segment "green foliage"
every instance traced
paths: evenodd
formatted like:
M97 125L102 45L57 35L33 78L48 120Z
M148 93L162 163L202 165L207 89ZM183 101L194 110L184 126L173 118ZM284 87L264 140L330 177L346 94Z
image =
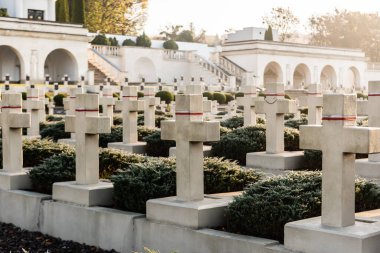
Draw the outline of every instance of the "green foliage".
M64 119L64 117L63 116L55 115L47 115L46 117L46 121L48 122L52 122L63 121Z
M183 30L178 36L177 41L188 42L194 42L194 39L193 32L192 32L189 30Z
M285 94L284 98L290 100L291 100L291 97L287 94Z
M150 199L166 197L175 195L176 183L175 164L175 160L171 158L164 158L156 159L150 158L144 163L131 165L128 170L112 177L111 179L114 184L114 197L115 203L118 208L130 211L145 213L146 209L146 201ZM235 163L217 158L206 158L204 162L204 177L205 193L207 194L242 190L248 184L256 182L261 179L262 174L254 170L242 168Z
M22 100L25 101L27 100L27 93L26 92L22 92L21 94L22 96Z
M138 90L137 96L138 94L138 98L140 98L144 97L144 93L139 91Z
M235 116L220 122L220 124L223 128L224 127L231 129L235 129L241 127L243 127L244 123L244 118L242 117Z
M357 92L357 99L369 100L368 99L368 95L362 94L364 93L359 92L358 94Z
M304 167L305 169L314 171L315 170L322 170L322 152L318 150L304 150Z
M212 148L212 152L213 156L222 157L229 159L238 161L240 164L244 165L246 162L246 154L252 152L258 152L265 151L266 147L266 130L264 125L255 125L257 126L242 127L234 130L221 137L220 141L213 143ZM284 133L285 150L292 151L299 150L299 134L298 130L289 128L285 128Z
M240 196L235 198L233 202L229 205L226 211L227 225L228 232L235 232L248 235L283 241L284 235L284 225L289 222L304 219L321 215L321 173L317 172L298 172L288 174L284 176L278 176L270 178L252 185ZM355 199L356 212L373 209L380 208L380 188L376 184L362 180L356 180Z
M129 39L125 39L122 44L122 46L136 46L136 44L133 40Z
M264 40L269 41L273 41L273 36L272 27L269 25L267 30L265 32Z
M168 40L163 43L163 47L164 49L173 50L178 50L179 48L177 43L173 40Z
M0 8L0 17L9 17L8 12L7 14L7 9L3 8Z
M139 141L143 141L145 137L146 137L156 132L158 130L155 128L150 128L142 126L138 126L138 139Z
M99 34L95 36L95 37L90 43L94 45L110 45L110 41L109 40L105 35L106 34Z
M63 106L63 99L67 97L67 94L65 93L59 93L53 97L53 100L55 104L55 106Z
M85 0L75 0L71 2L71 22L77 24L85 24Z
M291 128L299 129L299 126L302 125L307 125L308 123L308 122L307 118L303 117L302 118L297 120L293 120L293 119L285 121L285 126Z
M118 116L115 116L114 114L113 121L113 125L117 126L118 125L122 125L122 117Z
M244 97L244 93L243 92L239 92L235 94L235 98L242 97Z
M169 151L170 147L175 147L176 143L173 141L161 140L161 132L158 130L156 131L150 135L144 138L144 140L147 144L146 148L146 152L148 156L161 157L168 157L169 155Z
M220 104L226 104L227 99L226 98L225 94L219 92L215 92L213 95L214 100L215 100Z
M69 5L69 1L67 0L57 0L56 3L56 21L59 22L68 23L70 20Z
M116 37L112 37L114 38L109 38L109 42L110 46L119 46L119 43Z
M108 144L109 143L118 142L122 142L123 134L123 130L122 126L118 125L119 126L112 126L111 129L111 133L103 133L99 135L99 147L106 148Z
M225 94L226 98L226 103L230 103L228 102L235 100L234 96L232 94L228 93Z
M214 93L210 92L206 91L208 92L203 92L203 97L207 97L208 99L208 100L212 101L210 100L214 100L213 94Z
M60 139L63 139L70 138L70 133L66 132L65 131L65 122L63 121L57 121L59 122L55 122L47 124L44 128L40 130L40 134L42 139L50 139L54 141L56 141Z
M159 97L161 101L165 101L166 104L170 104L170 102L174 101L174 94L168 91L160 91L156 93L155 97Z
M142 47L146 47L150 48L151 46L151 41L149 37L144 33L143 34L137 37L136 40L136 46Z

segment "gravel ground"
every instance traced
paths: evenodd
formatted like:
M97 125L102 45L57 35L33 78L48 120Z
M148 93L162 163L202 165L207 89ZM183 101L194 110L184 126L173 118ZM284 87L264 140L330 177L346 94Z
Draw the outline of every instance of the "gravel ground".
M65 241L50 236L44 235L38 232L30 232L19 228L9 224L0 223L0 253L54 253L58 252L67 253L118 253L113 250L109 251L103 250L96 247L78 243L71 241Z

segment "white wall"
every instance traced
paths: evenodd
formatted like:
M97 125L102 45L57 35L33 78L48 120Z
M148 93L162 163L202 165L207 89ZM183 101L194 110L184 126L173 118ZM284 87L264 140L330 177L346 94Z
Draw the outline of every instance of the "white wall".
M239 30L233 33L228 34L227 37L227 41L230 42L248 41L253 40L264 40L265 36L266 28L246 27L248 28L243 28L243 30ZM278 31L274 28L272 31L274 41L279 41Z
M44 19L47 20L51 21L55 21L55 0L1 0L0 3L0 8L6 8L10 17L24 18L28 18L27 13L28 13L28 9L39 10L43 10L44 12Z

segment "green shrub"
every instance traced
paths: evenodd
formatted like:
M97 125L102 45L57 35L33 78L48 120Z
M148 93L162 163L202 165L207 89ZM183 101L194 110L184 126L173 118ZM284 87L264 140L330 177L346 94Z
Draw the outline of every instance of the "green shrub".
M210 101L213 100L214 100L213 93L211 92L203 92L203 97L207 97L209 101L210 99Z
M144 140L147 144L146 148L146 152L148 156L161 157L168 157L169 155L169 151L170 147L175 147L177 142L173 141L161 140L161 132L158 130L156 131L150 135L144 138Z
M144 97L144 93L139 91L138 90L137 96L138 94L138 98L140 98Z
M231 232L277 240L283 243L284 233L284 225L289 222L319 216L321 215L321 173L315 172L299 172L295 173L291 173L285 176L277 176L254 184L245 191L244 194L238 197L226 208L227 230ZM373 209L380 208L380 188L376 184L362 180L356 180L355 206L357 212Z
M174 101L174 94L168 91L160 91L156 93L155 97L159 97L161 101L165 101L166 104L170 104L170 102Z
M226 98L226 103L230 103L228 102L235 100L234 96L228 93L225 94Z
M223 93L217 92L216 91L213 95L214 100L215 100L220 104L226 104L226 97Z
M58 93L58 94L53 97L53 99L56 107L57 106L63 106L63 99L67 97L67 94L65 93Z
M167 40L169 41L165 41L163 44L163 48L165 49L172 50L178 50L179 48L177 43L173 40Z
M106 34L99 34L95 36L95 37L90 43L94 45L110 45L110 43L108 39L105 35Z
M358 93L357 94L357 98L360 99L367 100L368 98L368 96L360 92Z
M154 159L150 158L147 162L140 164L134 164L129 167L129 170L114 176L111 179L114 184L114 200L116 207L130 211L144 213L146 212L146 201L150 199L174 196L176 187L175 160L166 158ZM248 184L256 182L261 179L262 174L250 169L243 169L235 163L215 158L206 158L204 162L204 174L205 194L233 191L240 191Z
M295 116L295 114L285 114L284 117L285 120L289 120L294 118Z
M5 8L0 8L0 17L9 17L7 11L7 9Z
M322 152L318 150L304 150L304 169L309 170L313 170L311 171L318 170L322 170Z
M133 40L129 39L125 39L122 44L122 46L136 46L136 44Z
M118 125L122 125L122 117L118 116L114 116L113 119L113 125L117 126Z
M116 37L112 37L114 38L109 38L110 47L111 46L119 46L119 43Z
M156 132L157 131L159 130L155 128L149 128L142 126L138 126L138 139L139 141L143 141L145 137L146 137Z
M63 116L55 115L47 115L46 117L46 121L49 122L54 122L63 121L64 119L64 117Z
M136 40L136 46L142 47L146 47L150 48L151 46L151 41L149 37L144 33L143 34L137 37Z
M26 92L22 92L21 94L22 96L22 100L25 101L27 100L27 93Z
M264 125L255 125L257 126L242 127L234 130L221 137L220 141L213 143L212 148L212 155L238 161L242 165L246 164L246 154L252 152L260 152L265 151L266 147L266 130ZM285 150L290 151L299 150L299 134L298 130L289 128L285 128L284 133Z
M109 143L118 142L122 142L123 138L123 130L122 126L118 125L119 126L112 126L111 129L111 133L104 133L99 135L99 147L106 148L108 144Z
M237 129L235 128L243 127L244 123L244 118L242 117L235 116L220 122L220 124L223 128L224 127L231 129Z
M242 97L244 97L244 93L243 92L239 92L235 94L235 98Z
M308 123L308 122L307 118L300 118L302 119L294 120L289 120L285 121L285 126L291 128L299 129L299 126L302 125L307 125Z
M60 139L63 139L70 138L70 133L66 132L65 131L65 122L63 121L60 121L52 123L46 125L43 129L40 129L40 134L42 139L50 139L54 141L56 141Z

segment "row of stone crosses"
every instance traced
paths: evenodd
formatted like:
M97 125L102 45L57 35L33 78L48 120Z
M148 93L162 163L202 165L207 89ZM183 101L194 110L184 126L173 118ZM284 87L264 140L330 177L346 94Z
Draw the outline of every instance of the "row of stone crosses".
M309 89L309 126L300 126L300 148L322 150L323 154L322 204L322 223L329 226L342 227L354 224L354 202L355 153L380 153L380 129L379 114L377 109L379 105L380 83L369 83L368 117L370 127L356 127L357 103L356 94L321 94L316 84ZM53 184L53 199L71 202L90 206L108 204L113 187L109 183L99 182L99 161L93 157L98 157L98 142L100 133L111 133L111 116L99 116L99 94L83 94L83 87L70 89L70 96L65 105L69 107L65 121L65 130L75 135L76 165L76 181ZM175 120L162 121L161 139L175 140L177 147L177 199L186 202L198 201L204 199L203 180L203 157L202 142L219 140L219 121L204 121L202 85L191 85L186 87L185 93L176 95ZM42 117L38 112L43 106L39 89L28 88L26 105L22 104L21 93L4 92L1 97L1 120L3 151L3 170L0 181L2 189L26 189L28 182L28 177L22 166L22 128L32 128L31 120ZM254 120L255 113L266 114L267 124L267 153L283 152L283 129L284 113L296 113L296 101L284 99L284 84L268 84L265 98L255 98L256 87L246 87L243 100L246 125ZM144 106L145 121L154 125L154 108L157 102L152 89L146 87L144 103L137 97L138 87L134 86L122 86L123 144L137 143L137 113ZM111 97L112 93L107 94L107 89L103 91L103 98ZM23 106L27 109L27 113L22 112ZM95 190L96 194L90 193Z

